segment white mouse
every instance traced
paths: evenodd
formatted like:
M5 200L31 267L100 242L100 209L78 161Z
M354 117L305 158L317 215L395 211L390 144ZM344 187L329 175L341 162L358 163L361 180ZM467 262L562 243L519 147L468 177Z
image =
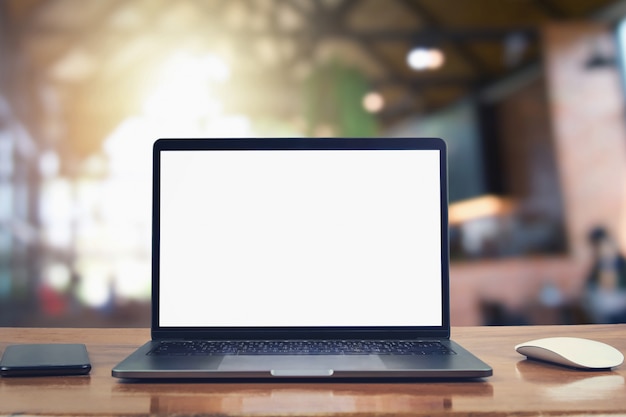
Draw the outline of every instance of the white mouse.
M530 341L514 346L517 352L530 358L554 363L567 366L585 369L606 369L616 367L622 364L624 360L624 355L614 347L604 343L588 339L572 337L550 337Z

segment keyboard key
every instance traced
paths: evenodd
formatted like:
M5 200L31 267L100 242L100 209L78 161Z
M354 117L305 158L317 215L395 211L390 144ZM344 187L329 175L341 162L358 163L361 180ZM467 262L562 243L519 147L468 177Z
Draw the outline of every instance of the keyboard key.
M312 355L367 355L371 354L384 355L392 354L401 355L450 355L456 353L437 341L411 341L341 340L294 340L292 341L164 341L147 354L152 355L187 356L202 355L301 355L305 354Z

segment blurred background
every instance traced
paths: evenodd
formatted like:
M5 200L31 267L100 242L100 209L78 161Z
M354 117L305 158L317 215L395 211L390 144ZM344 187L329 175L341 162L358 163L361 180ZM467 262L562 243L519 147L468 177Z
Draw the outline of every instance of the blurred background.
M624 71L626 0L0 0L0 326L150 326L150 217L151 145L158 137L333 136L443 136L450 148L451 309L452 325L544 324L626 322L626 136L626 95Z

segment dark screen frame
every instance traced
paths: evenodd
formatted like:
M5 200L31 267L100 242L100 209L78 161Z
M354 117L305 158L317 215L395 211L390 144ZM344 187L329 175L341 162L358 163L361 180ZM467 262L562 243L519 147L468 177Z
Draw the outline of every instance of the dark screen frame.
M345 338L347 333L352 338L366 339L389 338L405 339L420 338L450 338L450 332L448 200L447 155L445 142L439 138L232 138L186 139L163 138L156 140L153 146L152 263L152 309L151 332L153 339L189 339L206 338L227 340L248 339L272 339L276 338L289 339L328 339ZM440 184L441 236L442 322L442 326L354 327L266 327L262 328L240 327L161 327L159 321L159 308L160 300L159 283L160 237L159 233L160 211L160 197L161 151L214 150L242 150L404 150L438 150L440 157Z

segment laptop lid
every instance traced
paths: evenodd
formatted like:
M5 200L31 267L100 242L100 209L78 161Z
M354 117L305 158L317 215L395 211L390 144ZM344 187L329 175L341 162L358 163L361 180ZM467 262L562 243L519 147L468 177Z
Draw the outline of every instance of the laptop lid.
M152 338L278 339L293 338L382 338L449 337L449 297L446 154L443 140L427 138L261 138L253 139L159 139L153 147L153 191Z

